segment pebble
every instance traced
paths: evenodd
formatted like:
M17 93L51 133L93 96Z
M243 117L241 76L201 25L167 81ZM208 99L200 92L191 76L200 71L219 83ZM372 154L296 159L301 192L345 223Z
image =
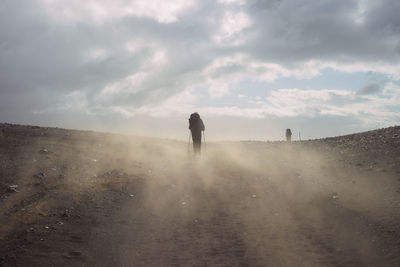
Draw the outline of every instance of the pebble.
M9 185L7 188L7 192L10 193L18 193L19 191L17 190L18 186L19 185Z

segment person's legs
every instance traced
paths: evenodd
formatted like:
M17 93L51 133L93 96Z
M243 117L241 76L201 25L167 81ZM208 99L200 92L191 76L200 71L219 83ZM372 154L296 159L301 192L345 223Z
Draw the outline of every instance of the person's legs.
M194 139L193 140L193 149L195 154L200 154L201 150L201 139L196 139L198 138Z

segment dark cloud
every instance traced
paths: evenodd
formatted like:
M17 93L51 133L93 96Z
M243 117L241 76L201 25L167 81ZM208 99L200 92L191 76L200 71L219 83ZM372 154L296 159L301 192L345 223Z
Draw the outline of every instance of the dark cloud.
M255 23L251 30L254 37L248 45L249 53L253 54L255 58L261 58L278 62L295 62L313 59L332 60L340 62L358 61L367 62L374 60L390 61L394 60L398 62L400 56L396 52L396 45L400 39L398 33L396 39L389 43L388 35L375 30L380 25L389 25L393 27L399 23L399 18L394 16L383 17L385 10L392 14L397 13L388 10L393 7L397 8L398 4L386 5L384 0L379 8L383 10L371 12L369 10L357 16L360 6L359 1L353 0L325 1L286 0L278 2L273 8L261 9L250 8L251 16ZM362 20L357 21L360 15Z
M375 94L381 91L381 89L379 85L374 83L370 83L372 84L368 84L363 87L358 91L357 92L358 95L366 95Z
M365 13L366 20L365 23L369 30L380 33L383 36L393 35L398 37L400 30L400 21L399 17L400 9L400 2L396 0L388 0L386 1L377 1L373 3L373 8L368 9Z

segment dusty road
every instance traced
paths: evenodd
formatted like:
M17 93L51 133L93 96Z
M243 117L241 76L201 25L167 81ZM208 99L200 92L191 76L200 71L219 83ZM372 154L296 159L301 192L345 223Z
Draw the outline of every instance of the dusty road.
M198 159L188 155L186 144L176 141L61 130L3 125L1 141L0 264L4 266L400 266L400 211L399 174L395 169L374 167L347 163L335 153L304 144L287 145L282 143L246 142L208 144L206 152Z

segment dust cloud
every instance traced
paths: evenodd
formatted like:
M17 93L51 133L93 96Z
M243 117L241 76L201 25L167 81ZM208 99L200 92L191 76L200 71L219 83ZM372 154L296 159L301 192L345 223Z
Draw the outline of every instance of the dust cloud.
M112 234L117 237L114 244L119 252L117 264L126 265L136 263L151 266L181 265L186 266L318 266L341 265L362 266L381 263L391 266L396 246L388 246L386 239L380 241L379 234L373 230L375 225L393 226L394 216L398 218L398 210L388 208L393 200L398 199L398 194L393 190L391 178L386 178L369 173L361 173L354 169L344 168L335 155L309 148L301 143L265 142L211 142L204 145L201 157L192 155L191 147L183 142L158 139L133 139L126 143L126 162L138 162L146 178L146 185L143 189L140 206L125 207L118 216L129 218L129 227L119 228ZM130 253L133 247L139 253ZM135 232L130 227L139 227ZM134 171L126 167L127 173Z
M399 202L395 174L366 171L344 164L339 155L322 146L318 147L309 146L307 142L209 142L203 146L201 156L195 156L187 143L174 140L52 129L34 130L17 132L4 131L2 143L10 158L17 166L2 167L2 177L8 171L21 190L18 194L10 195L2 205L9 217L2 217L2 236L16 229L34 229L23 238L30 241L27 251L16 259L15 263L44 264L43 258L34 257L43 250L40 244L43 234L51 249L49 262L63 264L69 261L75 265L118 266L366 266L397 266L400 261L398 239ZM53 231L44 233L42 225L55 225ZM59 259L57 253L64 255L68 249L73 251ZM3 163L8 160L3 153Z

